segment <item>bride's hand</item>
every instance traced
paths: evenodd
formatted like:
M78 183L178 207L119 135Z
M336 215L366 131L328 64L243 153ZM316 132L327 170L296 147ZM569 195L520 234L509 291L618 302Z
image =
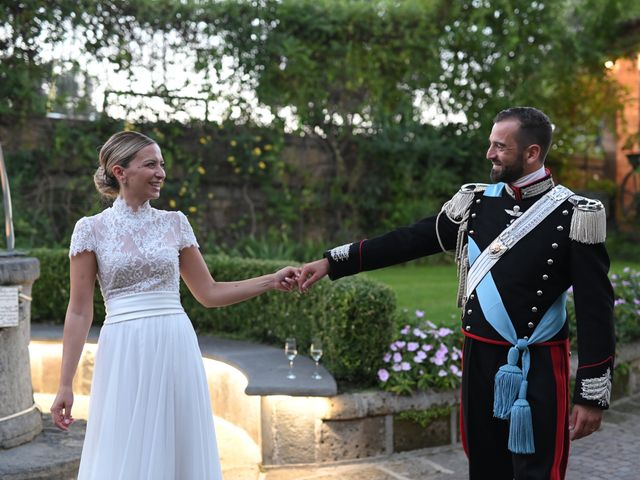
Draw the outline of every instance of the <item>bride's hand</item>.
M67 431L72 423L75 421L71 415L71 410L74 400L73 389L61 387L58 391L57 395L50 409L53 421L56 426L63 431Z
M274 273L273 288L280 291L290 291L294 289L297 285L297 280L300 274L300 268L288 266L281 269Z

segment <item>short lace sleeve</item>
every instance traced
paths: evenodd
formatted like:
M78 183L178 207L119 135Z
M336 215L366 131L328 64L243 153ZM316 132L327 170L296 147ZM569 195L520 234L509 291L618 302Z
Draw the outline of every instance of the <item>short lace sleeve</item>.
M192 228L186 216L181 212L176 212L178 213L180 229L178 242L179 240L178 250L189 247L194 246L199 247L199 246Z
M69 257L74 256L85 251L95 251L95 240L89 218L84 217L77 221L72 234L69 251Z

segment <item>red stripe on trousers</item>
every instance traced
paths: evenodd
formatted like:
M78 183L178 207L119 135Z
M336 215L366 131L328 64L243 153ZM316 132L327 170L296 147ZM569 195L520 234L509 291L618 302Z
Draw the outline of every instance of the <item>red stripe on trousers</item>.
M550 480L564 480L566 472L569 452L568 421L569 407L569 391L568 387L569 371L569 345L567 340L564 344L550 347L550 352L553 368L556 390L556 400L557 400L555 448L554 459L550 475Z
M468 459L468 447L466 434L464 420L463 410L462 387L460 387L459 396L459 424L460 436L464 452ZM461 353L461 360L460 365L464 371L464 364L463 353ZM464 344L461 349L461 352L464 352Z

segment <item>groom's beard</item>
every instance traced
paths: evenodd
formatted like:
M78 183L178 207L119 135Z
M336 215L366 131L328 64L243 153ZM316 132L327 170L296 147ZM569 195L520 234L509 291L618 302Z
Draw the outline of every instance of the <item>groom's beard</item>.
M524 161L521 156L523 152L519 152L515 162L510 165L506 165L501 162L498 165L494 164L490 172L490 178L492 182L497 183L495 182L513 183L522 177L524 173Z

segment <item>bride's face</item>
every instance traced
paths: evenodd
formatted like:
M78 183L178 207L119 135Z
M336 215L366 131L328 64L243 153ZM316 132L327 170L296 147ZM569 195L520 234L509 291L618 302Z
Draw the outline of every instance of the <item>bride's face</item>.
M121 189L127 193L144 201L158 198L166 175L164 169L164 161L158 144L151 144L140 150L125 169L121 169Z

